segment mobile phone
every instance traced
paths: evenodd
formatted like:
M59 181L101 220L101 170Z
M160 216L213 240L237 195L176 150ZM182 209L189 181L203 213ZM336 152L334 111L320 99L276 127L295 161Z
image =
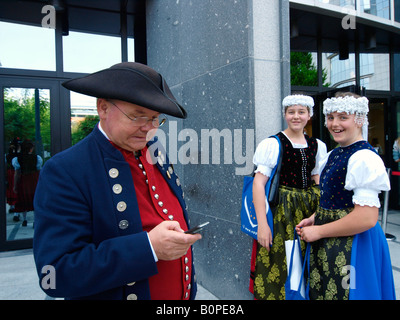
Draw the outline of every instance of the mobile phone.
M209 224L209 222L205 222L205 223L200 224L183 233L190 234L195 234L200 232L205 226Z

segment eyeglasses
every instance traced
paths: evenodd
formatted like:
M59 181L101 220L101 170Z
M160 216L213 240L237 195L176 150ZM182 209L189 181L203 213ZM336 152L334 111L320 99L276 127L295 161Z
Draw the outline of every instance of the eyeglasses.
M155 118L143 117L136 117L132 118L129 116L119 108L116 104L109 100L106 101L110 102L113 105L130 120L131 120L133 125L136 126L145 126L150 120L152 123L153 127L157 128L161 126L166 123L167 119L167 118L164 114L160 114L159 116Z

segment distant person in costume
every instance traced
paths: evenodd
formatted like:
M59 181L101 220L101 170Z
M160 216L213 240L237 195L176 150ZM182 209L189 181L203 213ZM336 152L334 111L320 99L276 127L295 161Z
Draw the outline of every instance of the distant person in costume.
M20 213L22 213L23 221L21 226L26 227L27 225L27 212L34 211L33 203L35 191L39 176L39 173L43 164L43 160L40 156L35 154L34 149L34 143L30 140L24 140L21 145L21 152L17 154L17 156L12 159L12 164L15 170L13 188L14 188L14 192L17 196L14 209L14 221L20 221Z
M255 300L285 299L285 291L284 287L287 275L285 248L285 240L293 240L295 226L303 219L313 214L318 206L319 190L316 186L319 182L318 161L326 155L326 145L321 141L304 134L304 129L313 114L314 101L312 97L303 95L291 95L284 98L282 104L283 108L282 113L289 127L278 134L283 150L279 187L279 201L273 219L273 236L266 218L266 203L265 186L271 174L272 170L278 162L279 148L279 142L273 137L264 139L257 147L253 160L256 167L253 188L253 200L258 222L257 241L254 241L251 266L252 274L250 285L250 291L254 293Z
M153 69L140 63L124 62L98 72L64 82L63 86L73 91L97 97L97 109L100 121L85 139L47 161L41 173L35 196L35 212L34 257L42 288L48 295L70 299L157 300L186 300L195 298L197 288L194 271L191 246L202 236L183 233L189 228L188 214L180 181L161 144L153 139L157 129L167 120L164 114L186 119L187 113L175 99L163 77ZM53 266L56 283L48 283L42 270Z
M12 164L12 160L17 156L20 150L20 144L18 138L14 138L12 142L10 142L9 148L8 152L6 156L7 178L7 184L6 195L7 203L9 206L9 213L14 213L15 209L15 204L17 200L17 195L14 191L14 187L15 169ZM19 214L15 214L13 221L19 221Z
M390 183L383 162L372 146L366 141L368 136L368 99L351 93L343 93L324 101L323 112L325 116L325 123L330 133L339 146L330 152L328 157L321 164L320 184L321 190L320 204L316 213L298 224L296 230L303 240L312 243L310 259L310 299L340 300L379 299L395 299L395 295L391 262L386 238L378 222L379 192L390 190Z
M400 168L399 167L400 159L400 137L396 139L393 145L393 149L392 153L393 159L396 164L396 169Z

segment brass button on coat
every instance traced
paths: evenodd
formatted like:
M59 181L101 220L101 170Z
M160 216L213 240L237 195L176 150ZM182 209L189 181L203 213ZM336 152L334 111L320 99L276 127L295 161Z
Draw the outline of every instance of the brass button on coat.
M127 296L127 300L138 300L138 298L136 294L130 294Z

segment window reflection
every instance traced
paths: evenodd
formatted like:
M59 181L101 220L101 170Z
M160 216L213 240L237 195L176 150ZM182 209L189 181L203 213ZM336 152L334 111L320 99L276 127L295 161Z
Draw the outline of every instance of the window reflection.
M398 1L394 1L394 19L396 22L400 22L400 2Z
M135 46L134 39L132 38L128 38L128 61L134 62L135 60Z
M116 37L76 32L69 32L69 35L63 37L64 72L75 72L90 73L107 68L114 64L121 62L121 41L120 37Z
M319 2L327 4L335 5L343 7L348 7L350 6L354 8L355 6L355 1L357 0L319 0Z
M361 10L366 13L367 13L380 17L388 19L390 19L390 0L361 0L360 3Z
M394 70L393 74L394 82L394 90L396 91L400 91L400 54L394 54L393 65L394 63Z
M55 71L56 69L55 54L55 30L13 23L9 23L0 21L0 67L7 68L13 68L38 70Z
M330 87L337 88L343 87L355 84L355 54L350 54L349 59L343 60L339 60L339 53L323 53L322 56L322 65L323 69L327 71L327 81L330 85Z
M96 103L96 98L74 92L71 91L71 137L72 145L74 145L85 137L93 130L94 126L98 123L99 119L97 112Z
M9 241L33 237L34 212L33 199L40 170L45 162L50 156L50 93L48 89L4 88L4 116L5 158L7 170L6 175L6 210L7 240Z
M369 90L390 90L390 75L389 54L360 54L360 84L364 87Z

